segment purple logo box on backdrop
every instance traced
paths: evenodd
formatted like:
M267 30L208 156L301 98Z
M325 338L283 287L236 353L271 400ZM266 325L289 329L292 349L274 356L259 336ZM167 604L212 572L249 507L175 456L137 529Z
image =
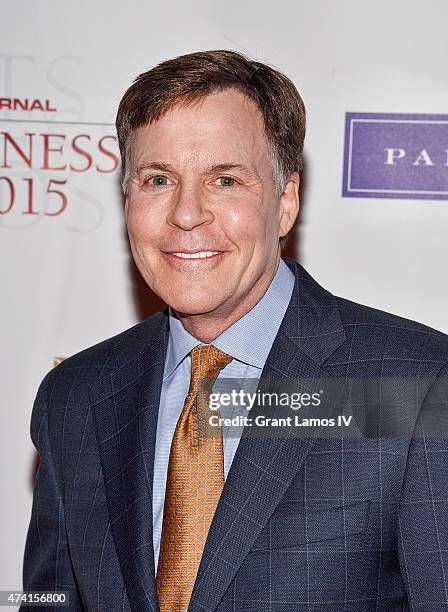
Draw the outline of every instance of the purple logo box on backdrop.
M346 113L343 184L342 196L346 197L448 200L448 115L405 114L385 113Z

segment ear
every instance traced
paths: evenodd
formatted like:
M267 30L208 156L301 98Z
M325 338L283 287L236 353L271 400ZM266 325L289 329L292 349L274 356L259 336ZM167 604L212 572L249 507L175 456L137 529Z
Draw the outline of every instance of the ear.
M125 201L125 208L124 206L125 213L125 217L127 223L128 213L128 205L129 207L128 200L128 196L126 196Z
M293 226L299 211L300 202L299 201L299 191L300 177L297 171L290 176L280 197L279 206L279 238L285 236Z

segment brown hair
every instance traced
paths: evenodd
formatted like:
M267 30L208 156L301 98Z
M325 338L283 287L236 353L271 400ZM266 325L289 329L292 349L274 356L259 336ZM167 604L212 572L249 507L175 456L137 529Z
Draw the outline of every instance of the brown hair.
M277 196L281 194L290 175L295 171L301 172L303 161L303 146L305 134L305 108L301 97L293 83L282 73L266 64L251 60L241 53L228 50L211 50L186 54L163 62L138 76L122 97L116 119L116 125L122 163L122 185L125 195L128 190L131 172L130 154L133 134L136 129L155 121L175 106L199 101L209 94L228 88L238 89L255 103L263 117L267 139L270 145ZM281 247L286 244L288 235L280 239Z

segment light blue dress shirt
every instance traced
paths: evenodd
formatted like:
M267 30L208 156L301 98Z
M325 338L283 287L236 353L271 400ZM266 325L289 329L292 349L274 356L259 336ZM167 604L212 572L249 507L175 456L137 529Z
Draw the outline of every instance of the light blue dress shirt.
M216 338L212 343L217 348L232 356L233 360L221 371L213 388L215 393L220 379L238 379L242 384L250 379L255 382L254 391L290 301L295 281L294 275L281 258L277 271L264 295L253 308ZM188 392L191 372L191 358L189 353L195 346L204 344L185 330L181 322L170 309L169 321L170 331L162 385L156 436L153 487L153 536L155 567L157 572L167 472L172 438ZM232 435L226 436L226 430L223 426L224 475L226 479L240 439L232 428Z

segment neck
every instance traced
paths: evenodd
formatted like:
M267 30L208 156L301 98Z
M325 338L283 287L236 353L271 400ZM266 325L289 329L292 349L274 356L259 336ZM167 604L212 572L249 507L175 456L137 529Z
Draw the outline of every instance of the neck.
M191 315L174 311L176 315L182 323L183 327L192 335L200 341L206 343L210 343L214 340L234 323L241 318L255 306L261 299L267 290L276 273L280 259L280 251L277 256L273 267L261 275L245 297L236 305L232 306L226 310Z

